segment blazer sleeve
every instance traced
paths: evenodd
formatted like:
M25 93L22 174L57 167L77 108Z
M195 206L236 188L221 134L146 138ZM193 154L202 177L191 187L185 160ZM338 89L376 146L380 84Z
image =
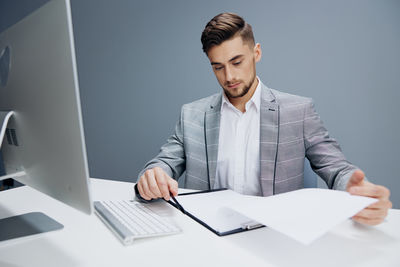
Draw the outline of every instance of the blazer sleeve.
M342 152L340 147L336 140L330 137L320 118L315 109L313 101L310 99L309 104L305 106L304 119L304 140L306 157L307 157L313 170L325 181L329 188L340 190L346 190L347 183L353 172L358 168L346 160L345 156Z
M185 170L186 166L186 160L184 147L183 136L183 109L182 107L180 118L176 124L175 131L173 135L167 139L167 143L162 146L158 155L145 164L143 170L138 174L138 180L143 174L146 170L151 169L155 167L159 167L163 169L168 175L176 180L180 179L179 178Z

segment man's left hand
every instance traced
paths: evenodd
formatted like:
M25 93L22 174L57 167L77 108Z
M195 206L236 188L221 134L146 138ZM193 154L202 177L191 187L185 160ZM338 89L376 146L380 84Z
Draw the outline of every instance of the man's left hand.
M364 179L365 175L361 170L356 170L352 175L347 185L346 189L350 194L370 197L379 199L377 203L372 204L361 211L351 218L358 222L369 225L376 225L381 223L387 215L388 211L392 206L390 199L389 201L390 191L385 187L380 185L376 185L367 181Z

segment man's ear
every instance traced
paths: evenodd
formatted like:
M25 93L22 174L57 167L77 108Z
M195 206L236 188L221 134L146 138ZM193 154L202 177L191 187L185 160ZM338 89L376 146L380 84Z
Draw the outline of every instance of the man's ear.
M254 54L255 62L259 62L261 60L262 54L261 45L259 43L255 43L257 44L254 47L254 52L253 50Z

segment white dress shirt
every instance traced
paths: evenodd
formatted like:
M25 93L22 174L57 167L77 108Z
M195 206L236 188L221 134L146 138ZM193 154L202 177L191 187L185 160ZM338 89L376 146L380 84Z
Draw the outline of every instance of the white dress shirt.
M261 83L258 78L258 85L251 99L247 102L243 113L231 104L224 93L222 97L221 114L219 138L218 155L216 177L214 188L220 188L225 187L242 194L261 196L260 173L260 113L261 91Z

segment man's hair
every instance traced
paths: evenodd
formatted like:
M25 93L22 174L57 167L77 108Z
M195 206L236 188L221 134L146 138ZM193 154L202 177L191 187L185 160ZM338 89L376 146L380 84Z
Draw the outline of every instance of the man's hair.
M202 33L201 39L203 51L207 54L210 48L219 45L223 42L239 35L240 35L243 41L248 43L251 45L255 45L254 37L251 25L244 21L244 19L238 15L233 13L221 13L216 16L209 21L206 26Z

